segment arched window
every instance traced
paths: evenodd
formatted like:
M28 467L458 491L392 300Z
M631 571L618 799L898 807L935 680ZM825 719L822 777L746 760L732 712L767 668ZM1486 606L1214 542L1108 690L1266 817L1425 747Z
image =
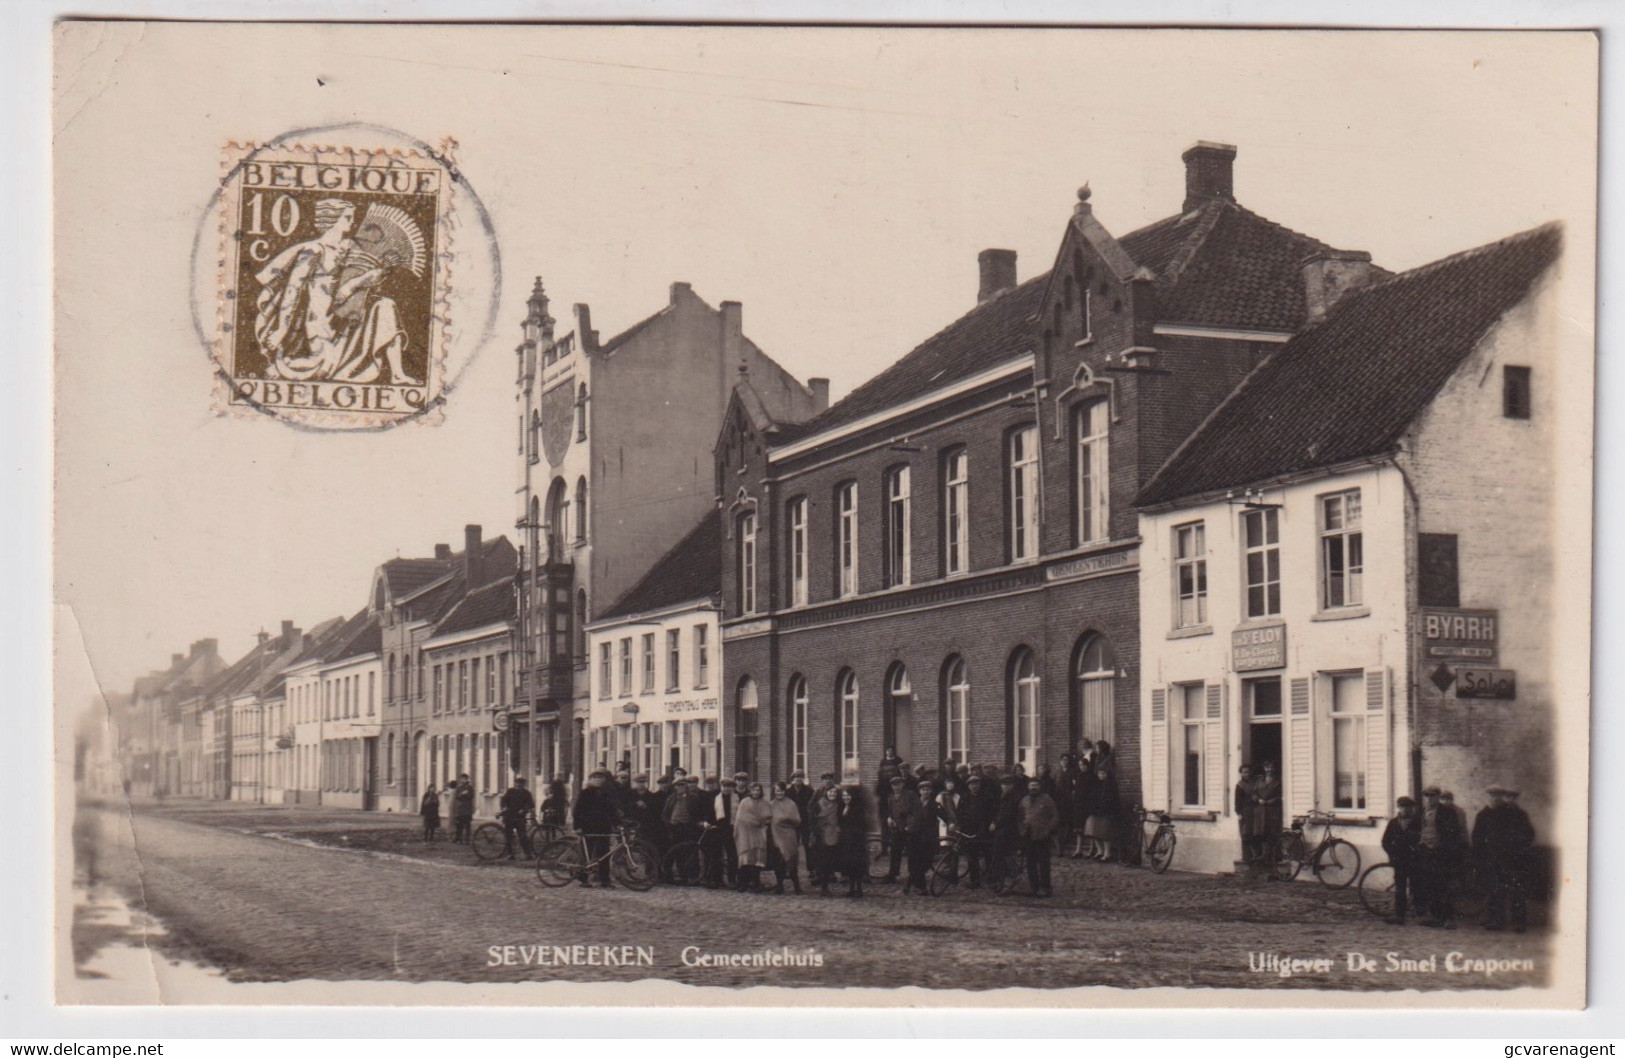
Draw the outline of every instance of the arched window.
M741 679L736 692L737 717L736 734L736 770L745 772L756 778L758 721L759 707L757 684L749 675Z
M1080 545L1109 539L1109 467L1108 456L1109 404L1104 398L1078 406L1074 414L1074 461L1075 543Z
M1116 744L1114 721L1114 683L1116 672L1116 662L1108 640L1102 635L1088 634L1079 642L1074 669L1074 707L1078 736L1094 742L1103 739Z
M855 671L845 668L838 676L836 686L836 738L837 760L843 781L856 781L859 776L858 726L859 690Z
M901 663L895 663L889 668L886 676L884 709L885 725L885 744L894 748L904 760L913 760L912 706L913 702L911 685L906 667Z
M564 553L564 545L568 537L568 489L563 479L559 478L554 480L549 490L547 503L548 561L561 561Z
M587 534L587 479L583 476L578 478L575 488L574 501L574 538L577 543L585 543Z
M967 665L962 657L955 655L948 658L943 667L943 728L944 736L943 759L963 763L969 761L968 744L970 688Z
M790 721L789 760L791 773L807 771L807 727L808 697L806 680L798 673L790 678L787 691Z
M1032 651L1021 647L1012 657L1009 667L1009 699L1011 743L1014 762L1023 765L1028 776L1035 775L1041 752L1040 707L1041 680Z

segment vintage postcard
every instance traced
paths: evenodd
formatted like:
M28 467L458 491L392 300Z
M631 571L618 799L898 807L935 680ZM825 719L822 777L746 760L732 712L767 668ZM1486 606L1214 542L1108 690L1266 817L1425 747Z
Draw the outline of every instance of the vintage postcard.
M1593 33L697 26L64 22L55 32L56 999L62 1004L1576 1008L1586 1003L1598 42Z

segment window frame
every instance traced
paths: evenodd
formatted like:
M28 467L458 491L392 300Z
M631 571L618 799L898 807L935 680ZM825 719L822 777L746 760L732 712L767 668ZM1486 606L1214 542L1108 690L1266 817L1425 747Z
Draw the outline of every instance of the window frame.
M624 636L619 641L620 682L619 689L619 697L630 697L632 693L632 640L630 636Z
M641 694L653 694L655 690L656 663L655 658L655 636L653 632L644 632L641 638L642 684Z
M1005 441L1007 477L1006 488L1006 546L1010 564L1037 561L1040 544L1039 527L1040 496L1039 439L1036 423L1028 423L1009 429Z
M858 775L860 766L859 749L859 714L860 692L855 670L845 667L837 677L836 710L837 762L843 782L849 775Z
M1117 665L1114 651L1108 636L1094 631L1083 638L1078 648L1072 674L1077 696L1077 720L1079 737L1093 740L1104 739L1115 746L1117 741L1115 729L1115 713ZM1104 699L1103 707L1104 729L1096 733L1088 728L1089 699L1103 693ZM1102 668L1086 668L1092 650L1098 646ZM1094 689L1104 685L1103 692Z
M943 720L945 760L953 760L956 764L969 762L970 703L971 686L968 673L968 663L962 655L950 655L944 670L944 716Z
M1081 546L1110 541L1110 405L1107 396L1078 403L1073 412L1074 476L1074 545ZM1099 432L1087 433L1091 418L1099 412Z
M1315 679L1317 703L1325 723L1324 755L1317 769L1317 790L1334 812L1358 815L1370 812L1370 775L1369 744L1372 714L1369 709L1366 672L1362 670L1337 670L1317 673ZM1348 729L1357 732L1351 752L1353 762L1351 803L1341 803L1338 794L1338 766L1340 734ZM1350 688L1354 708L1340 711L1338 707L1338 688L1342 684Z
M1174 629L1203 628L1209 626L1207 560L1207 549L1205 539L1205 520L1198 519L1173 526L1172 573ZM1194 613L1187 614L1187 599ZM1189 590L1187 591L1187 570L1189 574Z
M969 459L967 446L959 445L944 452L942 473L943 551L942 561L944 577L965 574L969 569Z
M1179 696L1180 706L1178 714L1181 736L1174 748L1179 756L1178 766L1174 770L1180 807L1188 809L1205 809L1207 769L1212 763L1206 759L1207 691L1206 683L1192 683L1174 684L1172 688ZM1191 743L1194 736L1195 750L1193 755ZM1193 782L1195 793L1194 800L1191 792ZM1194 775L1191 771L1194 757Z
M807 496L798 496L788 502L786 512L787 552L787 572L789 579L789 602L792 607L807 605L809 600L808 587L808 539L807 535L808 501Z
M1241 511L1242 593L1243 618L1251 620L1278 617L1282 614L1282 588L1280 542L1280 509L1275 507ZM1262 579L1254 580L1253 557L1258 556ZM1254 609L1254 591L1261 592L1261 608ZM1256 521L1259 527L1259 543L1253 543L1253 526ZM1273 606L1270 600L1273 588Z
M885 515L884 520L883 580L886 587L907 587L911 581L911 467L907 464L899 464L888 468L884 476Z
M667 691L674 692L681 690L681 630L676 628L666 629L667 680Z
M836 590L837 598L848 598L859 594L858 513L858 483L854 480L847 480L836 485L836 532L835 536Z
M1035 650L1022 646L1012 656L1009 665L1009 697L1011 745L1012 760L1025 766L1029 776L1037 775L1036 766L1042 761L1043 743L1042 675ZM1023 733L1030 734L1030 739L1024 742Z
M1503 365L1502 414L1504 418L1525 421L1532 419L1532 368L1524 365L1509 365Z
M608 639L599 640L599 692L597 697L601 700L609 700L613 695L613 643Z
M693 635L695 666L695 678L694 689L707 689L709 676L709 649L708 626L702 623L693 626Z
M1319 538L1320 605L1323 612L1364 607L1363 516L1362 490L1357 487L1316 496L1316 503ZM1339 524L1333 528L1331 514L1334 502L1337 506ZM1334 575L1334 549L1341 564L1341 572ZM1341 598L1334 601L1334 585L1340 585ZM1354 514L1351 521L1349 514L1349 500L1354 500Z
M807 741L808 699L807 682L800 672L792 675L788 685L786 698L789 715L789 761L791 773L807 771Z
M739 515L736 523L738 540L737 603L741 614L757 613L758 531L757 513L753 510L747 510Z

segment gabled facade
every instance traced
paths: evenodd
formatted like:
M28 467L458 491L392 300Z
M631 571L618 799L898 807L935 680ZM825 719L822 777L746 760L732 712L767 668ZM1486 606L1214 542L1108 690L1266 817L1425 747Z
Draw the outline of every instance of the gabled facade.
M1297 271L1304 256L1338 252L1253 214L1233 201L1231 147L1201 142L1185 153L1187 196L1178 214L1118 239L1098 223L1086 187L1065 226L1050 271L1018 284L1013 252L983 251L978 305L826 412L800 425L764 425L737 400L717 444L716 483L723 514L723 598L725 767L752 762L760 775L782 777L795 765L867 780L889 746L911 763L950 760L1052 768L1084 738L1113 744L1125 799L1139 796L1139 536L1133 498L1167 457L1260 361L1306 322L1308 299Z
M1390 278L1359 277L1321 320L1275 352L1160 471L1140 496L1144 759L1140 766L1146 804L1180 816L1180 862L1193 868L1228 872L1240 855L1233 796L1239 765L1278 767L1287 817L1315 809L1334 813L1367 863L1381 861L1380 828L1396 797L1434 784L1453 791L1471 819L1492 783L1521 789L1539 834L1552 832L1553 731L1561 705L1551 697L1551 636L1560 616L1553 599L1554 362L1562 350L1556 303L1561 232L1548 226Z
M804 386L786 373L743 334L741 305L731 301L713 309L685 283L673 283L665 308L606 341L600 341L586 305L574 306L574 330L558 335L540 279L531 298L517 355L516 410L516 520L521 534L511 764L536 779L581 778L592 689L587 662L587 625L624 594L714 505L711 457L738 370L750 372L767 409L789 420L808 418L827 403L827 383Z
M201 639L192 643L187 653L172 655L169 667L136 680L129 698L115 713L119 752L130 794L140 797L176 795L193 785L182 762L186 749L187 717L197 715L196 695L225 667L214 639ZM196 744L201 755L202 745L200 736Z

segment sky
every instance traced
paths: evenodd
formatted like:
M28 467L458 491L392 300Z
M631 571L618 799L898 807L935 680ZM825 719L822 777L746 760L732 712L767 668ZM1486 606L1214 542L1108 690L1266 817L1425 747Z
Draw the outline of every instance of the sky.
M490 27L189 26L121 26L60 48L56 116L56 590L60 634L104 689L119 690L199 637L216 637L230 659L285 618L306 628L363 606L378 562L460 543L465 522L512 534L516 469L513 447L513 352L533 279L543 275L562 329L572 302L586 302L604 339L663 307L671 281L687 281L708 302L742 301L746 334L798 378L828 376L837 399L975 304L979 249L1014 248L1022 279L1048 268L1081 183L1089 183L1096 217L1116 235L1178 211L1184 187L1180 151L1199 139L1236 144L1236 198L1268 218L1399 271L1557 218L1570 221L1570 251L1588 253L1595 172L1595 44L1586 36L1359 32L879 30ZM210 360L190 328L188 258L228 140L269 139L293 128L363 120L434 142L453 135L463 170L491 216L502 264L497 328L460 374L441 423L366 435L300 432L268 420L221 419L210 410Z

